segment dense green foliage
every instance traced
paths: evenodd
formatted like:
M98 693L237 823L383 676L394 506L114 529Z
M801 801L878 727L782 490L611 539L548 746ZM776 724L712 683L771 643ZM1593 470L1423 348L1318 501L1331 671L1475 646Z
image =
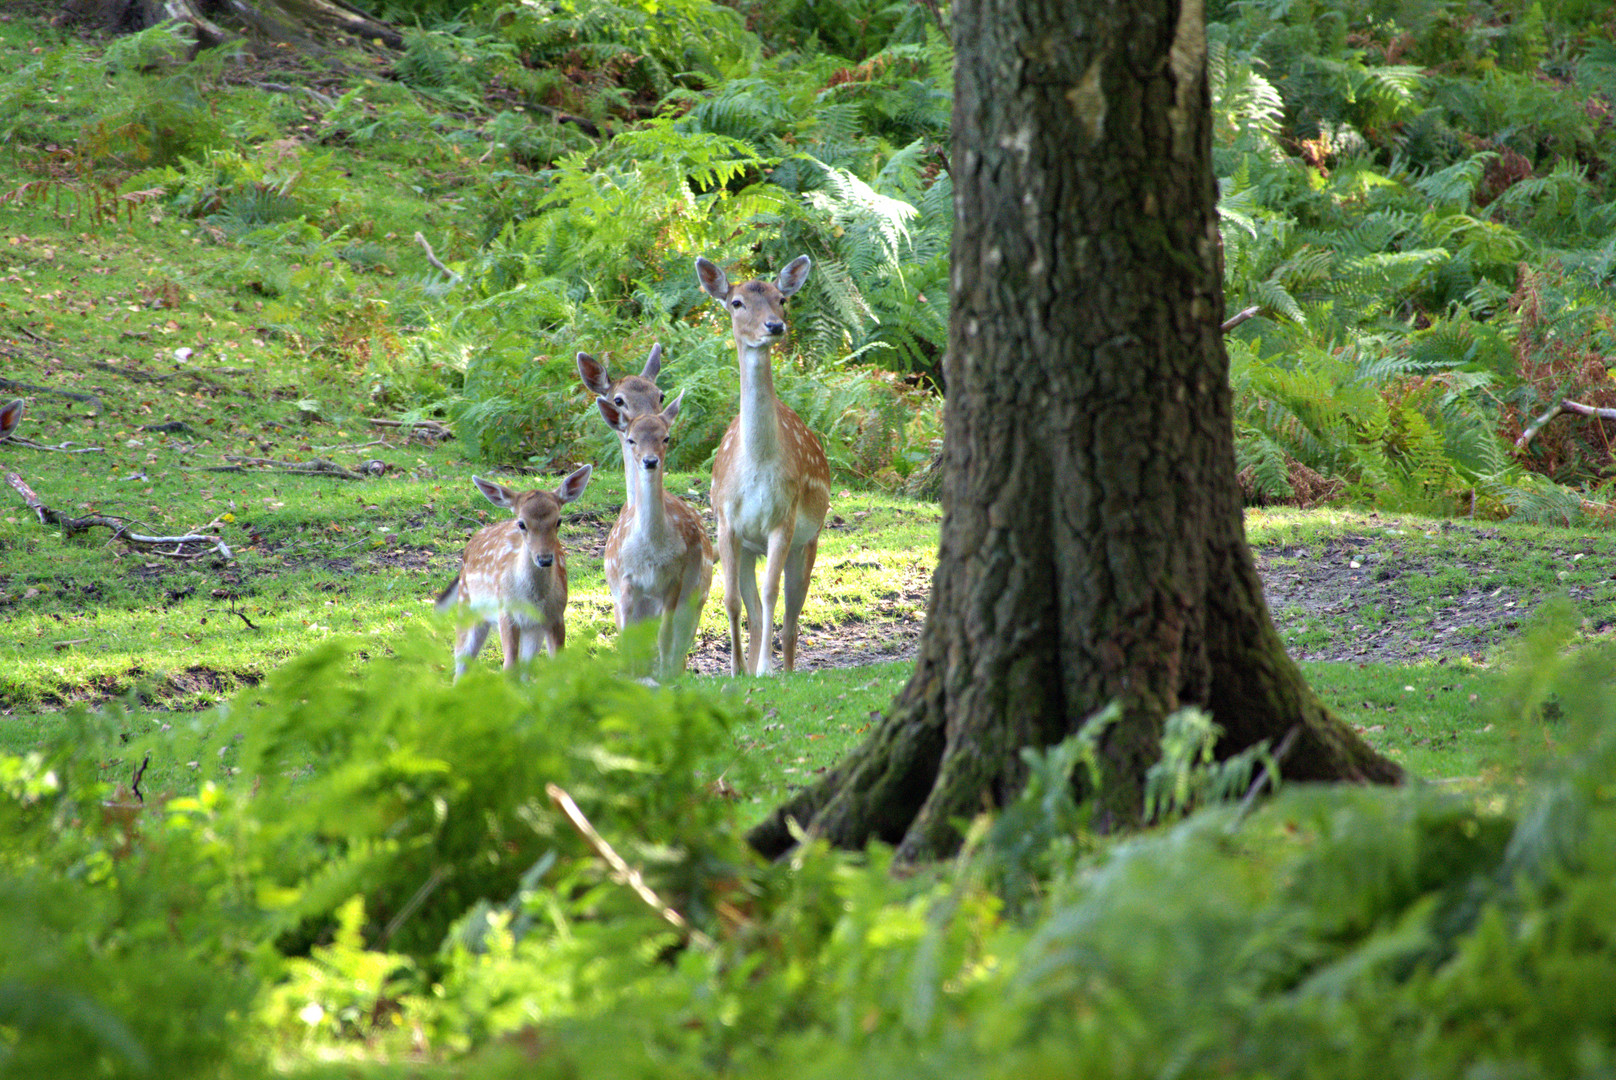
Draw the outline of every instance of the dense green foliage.
M550 464L610 450L610 440L576 408L573 351L635 357L657 339L668 345L668 378L691 390L692 422L674 464L695 469L710 457L737 387L724 332L690 272L697 253L742 271L768 273L805 251L817 268L797 301L781 392L822 433L834 465L860 476L900 482L931 458L939 427L933 387L946 345L951 189L946 168L952 53L940 15L923 4L580 0L552 5L393 0L386 13L415 25L389 82L366 81L232 121L211 104L236 60L224 49L178 64L179 42L164 28L118 40L98 58L70 44L39 50L0 86L0 139L21 156L71 144L69 184L58 152L39 159L45 179L10 197L68 198L105 217L155 202L200 222L207 238L263 254L242 283L278 307L326 311L330 339L307 350L367 367L360 385L375 407L445 412L481 457ZM1244 481L1253 500L1344 497L1394 510L1606 518L1609 438L1597 422L1562 416L1517 452L1511 442L1561 398L1616 407L1608 371L1612 345L1616 44L1597 8L1581 3L1223 2L1208 9L1229 311L1261 310L1229 334ZM433 196L461 210L421 229L439 264L398 251L408 227L377 236L378 220L351 204L343 153L441 163Z
M286 667L261 689L132 748L196 760L200 774L189 794L108 792L93 767L118 726L90 720L1 771L0 1076L320 1076L319 1059L368 1061L364 1075L617 1076L1045 1075L1296 1075L1557 1076L1611 1068L1616 820L1608 779L1616 765L1615 653L1567 653L1565 612L1539 627L1492 712L1525 762L1527 781L1473 792L1289 789L1258 809L1235 802L1268 761L1210 765L1206 718L1186 714L1171 725L1151 788L1163 826L1149 836L1106 840L1091 833L1067 778L1093 761L1082 738L1029 758L1033 779L1016 805L973 826L967 853L951 866L894 877L880 848L852 857L811 844L780 864L759 863L741 839L751 778L735 754L725 713L690 693L648 690L578 656L538 667L526 684L480 672L451 687L429 661L442 644L417 635L351 673L351 644L333 643ZM557 783L688 929L672 927L547 802L544 785Z
M1267 761L1210 765L1206 717L1177 717L1152 784L1162 827L1139 838L1096 837L1065 780L1090 762L1081 740L1032 758L1026 794L995 820L978 821L958 863L894 877L882 849L846 856L809 843L787 863L761 865L742 842L760 790L730 733L742 706L626 682L581 648L520 684L482 671L451 687L441 673L445 646L413 622L380 639L330 639L222 708L148 726L81 709L34 749L0 759L0 1076L663 1076L1002 1075L1556 1076L1613 1069L1615 662L1608 650L1569 651L1566 625L1543 627L1492 712L1527 764L1501 760L1474 790L1296 791L1254 808L1234 803ZM936 401L902 375L936 375L947 325L949 43L925 4L570 0L544 5L390 0L386 14L415 26L392 76L268 92L234 84L231 49L183 62L184 46L161 28L94 48L46 30L0 82L0 153L27 178L3 197L44 207L82 231L179 228L197 250L239 253L222 272L198 256L148 284L144 309L184 305L187 274L223 274L251 330L295 361L299 412L446 414L476 456L547 464L615 452L580 402L571 354L581 348L635 364L654 339L668 346L667 384L688 390L676 467L699 468L727 422L736 382L727 332L694 286L693 255L765 273L804 250L817 260L778 385L824 440L840 475L897 481L931 456ZM1242 453L1254 496L1287 499L1312 478L1385 507L1575 516L1600 507L1609 458L1597 428L1560 419L1517 458L1508 442L1561 394L1608 405L1616 50L1600 4L1253 3L1211 5L1229 307L1265 310L1230 334ZM677 929L612 871L544 795L557 784L691 930ZM136 792L104 782L104 765L150 754L182 779ZM358 157L409 176L395 204L361 200ZM362 499L328 524L363 529L376 519Z
M1298 465L1346 483L1360 500L1441 513L1463 507L1574 519L1579 497L1543 482L1544 476L1585 490L1604 483L1612 461L1598 425L1567 424L1545 432L1518 457L1508 442L1563 396L1607 407L1614 328L1609 300L1616 255L1610 239L1616 218L1611 27L1579 4L1277 4L1233 2L1213 8L1214 83L1230 311L1259 304L1270 317L1245 323L1230 338L1243 456L1253 491L1280 499L1292 494Z

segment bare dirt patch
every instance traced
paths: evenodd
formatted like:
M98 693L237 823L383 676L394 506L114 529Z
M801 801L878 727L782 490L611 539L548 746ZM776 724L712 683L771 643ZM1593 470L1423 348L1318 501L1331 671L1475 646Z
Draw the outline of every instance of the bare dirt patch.
M1508 542L1494 530L1470 529L1475 556L1429 553L1373 535L1346 535L1306 545L1270 545L1253 548L1269 609L1294 659L1395 664L1488 657L1520 634L1532 612L1550 596L1550 590L1523 587L1502 574ZM797 667L808 670L912 659L917 653L929 575L877 605L874 617L827 626L804 626ZM1609 602L1613 588L1571 585L1561 590L1584 609L1590 631L1599 632L1616 624ZM691 667L704 674L726 672L730 666L727 636L703 636L691 656Z
M1383 536L1351 534L1303 546L1272 545L1254 549L1269 608L1295 659L1399 664L1466 657L1484 659L1518 636L1535 610L1555 592L1566 595L1588 615L1586 629L1597 634L1610 626L1611 579L1607 574L1602 584L1570 584L1558 589L1522 584L1527 577L1539 582L1549 575L1524 576L1510 572L1509 561L1523 554L1496 530L1446 525L1445 531L1464 531L1467 554L1455 554L1451 544L1440 552L1423 551L1414 545L1390 542ZM1535 555L1569 565L1581 555L1544 548Z

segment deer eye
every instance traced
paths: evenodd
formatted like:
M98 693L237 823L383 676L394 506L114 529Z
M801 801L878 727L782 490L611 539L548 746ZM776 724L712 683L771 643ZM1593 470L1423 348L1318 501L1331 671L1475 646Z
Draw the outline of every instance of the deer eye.
M665 401L665 392L659 392L659 404Z
M614 396L614 403L618 408L622 408L625 404L625 399L620 395Z
M731 307L738 309L744 307L743 301L739 299L731 300Z
M524 532L528 530L525 522L519 519L518 519L516 523L518 530Z

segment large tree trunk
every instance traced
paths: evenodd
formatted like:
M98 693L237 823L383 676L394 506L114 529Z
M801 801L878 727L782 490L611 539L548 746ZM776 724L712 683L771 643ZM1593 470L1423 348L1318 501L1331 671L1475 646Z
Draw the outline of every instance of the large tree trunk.
M956 821L1005 804L1025 782L1019 748L1053 744L1117 701L1122 714L1099 738L1099 820L1121 826L1141 819L1145 771L1157 759L1164 717L1183 706L1203 706L1223 728L1221 755L1297 732L1283 769L1288 779L1399 781L1401 769L1376 755L1320 703L1288 656L1269 617L1244 533L1234 454L1210 134L1202 0L955 0L957 54L953 162L956 197L942 542L919 659L909 683L866 742L815 785L800 792L752 832L757 849L775 855L791 846L790 818L847 847L879 837L907 860L946 855L959 844Z
M114 30L140 30L172 19L189 26L198 45L206 48L240 37L255 45L289 45L299 48L317 48L321 45L366 45L379 43L389 49L403 49L403 38L397 30L340 0L63 0L63 13L69 19L96 22Z

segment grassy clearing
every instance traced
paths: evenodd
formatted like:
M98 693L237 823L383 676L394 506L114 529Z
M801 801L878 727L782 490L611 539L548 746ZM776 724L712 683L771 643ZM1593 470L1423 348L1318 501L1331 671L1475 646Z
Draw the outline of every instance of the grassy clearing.
M490 472L516 484L553 484L572 463L516 454L503 470L470 460L470 448L372 422L442 413L411 382L420 372L398 361L442 280L412 237L420 230L446 259L476 248L491 222L511 214L509 163L474 127L456 127L399 86L358 84L336 109L314 108L314 97L237 86L199 67L118 76L115 112L76 83L101 74L64 62L39 76L13 146L57 142L61 164L0 153L0 376L29 401L21 437L54 449L0 445L0 468L18 473L56 511L119 517L146 534L212 533L232 552L182 559L109 541L103 528L70 538L40 525L7 488L0 527L0 750L24 751L68 723L97 723L134 742L168 724L212 721L209 709L312 645L339 635L362 635L378 654L414 627L440 635L447 679L448 627L430 621L430 600L454 572L463 541L496 513L469 485L472 472ZM1442 779L1483 775L1492 750L1483 712L1500 635L1556 591L1583 605L1588 633L1601 633L1616 590L1616 538L1583 530L1473 525L1330 510L1251 512L1251 541L1297 588L1272 606L1295 652L1327 701L1415 774ZM736 746L768 766L778 791L823 769L848 749L906 678L907 664L887 663L919 625L936 550L937 507L848 483L838 488L804 616L807 644L830 669L759 684L700 674L690 683L752 706ZM601 652L616 642L598 551L624 494L615 451L599 456L591 488L564 518L573 588L568 631L574 648ZM19 69L68 44L31 22L0 20L0 64ZM727 668L727 625L717 589L702 621L694 662L701 672ZM83 135L157 119L177 141L133 149ZM283 471L317 459L376 471L353 481ZM1392 664L1351 662L1355 648L1387 638L1406 644ZM702 470L670 476L670 488L703 506L708 480ZM641 354L640 341L572 342L613 357ZM571 431L600 427L580 387ZM232 151L190 154L184 139L217 146L221 123ZM127 173L115 199L88 179ZM433 376L455 382L455 357L438 357ZM1432 663L1436 655L1472 657L1472 665ZM108 777L124 775L132 761L108 761ZM179 107L205 90L208 108ZM532 362L553 360L530 342Z
M7 466L25 472L44 500L65 510L137 516L150 532L212 526L235 555L183 562L126 550L100 536L65 540L18 507L0 518L3 675L0 748L23 751L68 721L61 706L74 701L114 707L95 720L131 741L175 723L213 722L204 710L312 644L339 635L361 634L386 652L390 637L429 622L431 599L453 573L464 538L494 514L466 479L478 468L458 456L457 447L390 438L384 446L339 443L359 437L356 423L291 418L277 431L250 437L230 429L199 437L143 437L136 427L93 418L92 436L109 448L105 458L8 447ZM840 489L805 618L810 640L845 638L848 663L921 617L935 549L936 507L875 492ZM1420 776L1443 781L1486 776L1498 748L1487 723L1489 666L1475 663L1374 664L1335 662L1303 665L1320 694L1373 744ZM851 747L908 676L907 663L887 663L802 673L792 679L736 682L722 676L689 675L690 684L750 705L750 716L736 732L737 749L762 765L773 786L753 794L761 805L827 767ZM1347 570L1395 547L1431 565L1459 565L1478 552L1475 532L1433 522L1327 511L1277 514L1265 510L1251 515L1252 542L1281 561L1302 548L1341 550ZM564 525L573 588L569 627L573 648L611 650L616 639L598 549L621 501L623 479L614 462L605 461ZM1480 541L1510 586L1535 595L1609 589L1605 538L1571 531L1498 529ZM276 457L308 452L375 456L392 467L379 478L351 482L270 472L206 473L187 471L219 457L221 443ZM1339 621L1369 618L1377 609L1362 608L1327 625L1280 610L1294 649L1353 636ZM717 592L702 621L700 647L718 667L727 662L726 622ZM74 431L74 419L45 405L25 422L34 441L58 444ZM1409 591L1436 614L1476 581L1469 575L1460 583ZM700 504L707 481L701 474L678 474L670 486ZM205 428L212 399L185 403L185 423ZM153 763L154 782L179 781L186 763ZM113 403L128 389L109 380L86 384ZM108 477L97 486L122 496L83 495L86 473ZM134 758L107 761L108 779L125 779ZM448 626L432 624L442 640L443 678L448 678ZM499 663L492 644L480 659L490 669ZM116 488L118 475L142 477Z

